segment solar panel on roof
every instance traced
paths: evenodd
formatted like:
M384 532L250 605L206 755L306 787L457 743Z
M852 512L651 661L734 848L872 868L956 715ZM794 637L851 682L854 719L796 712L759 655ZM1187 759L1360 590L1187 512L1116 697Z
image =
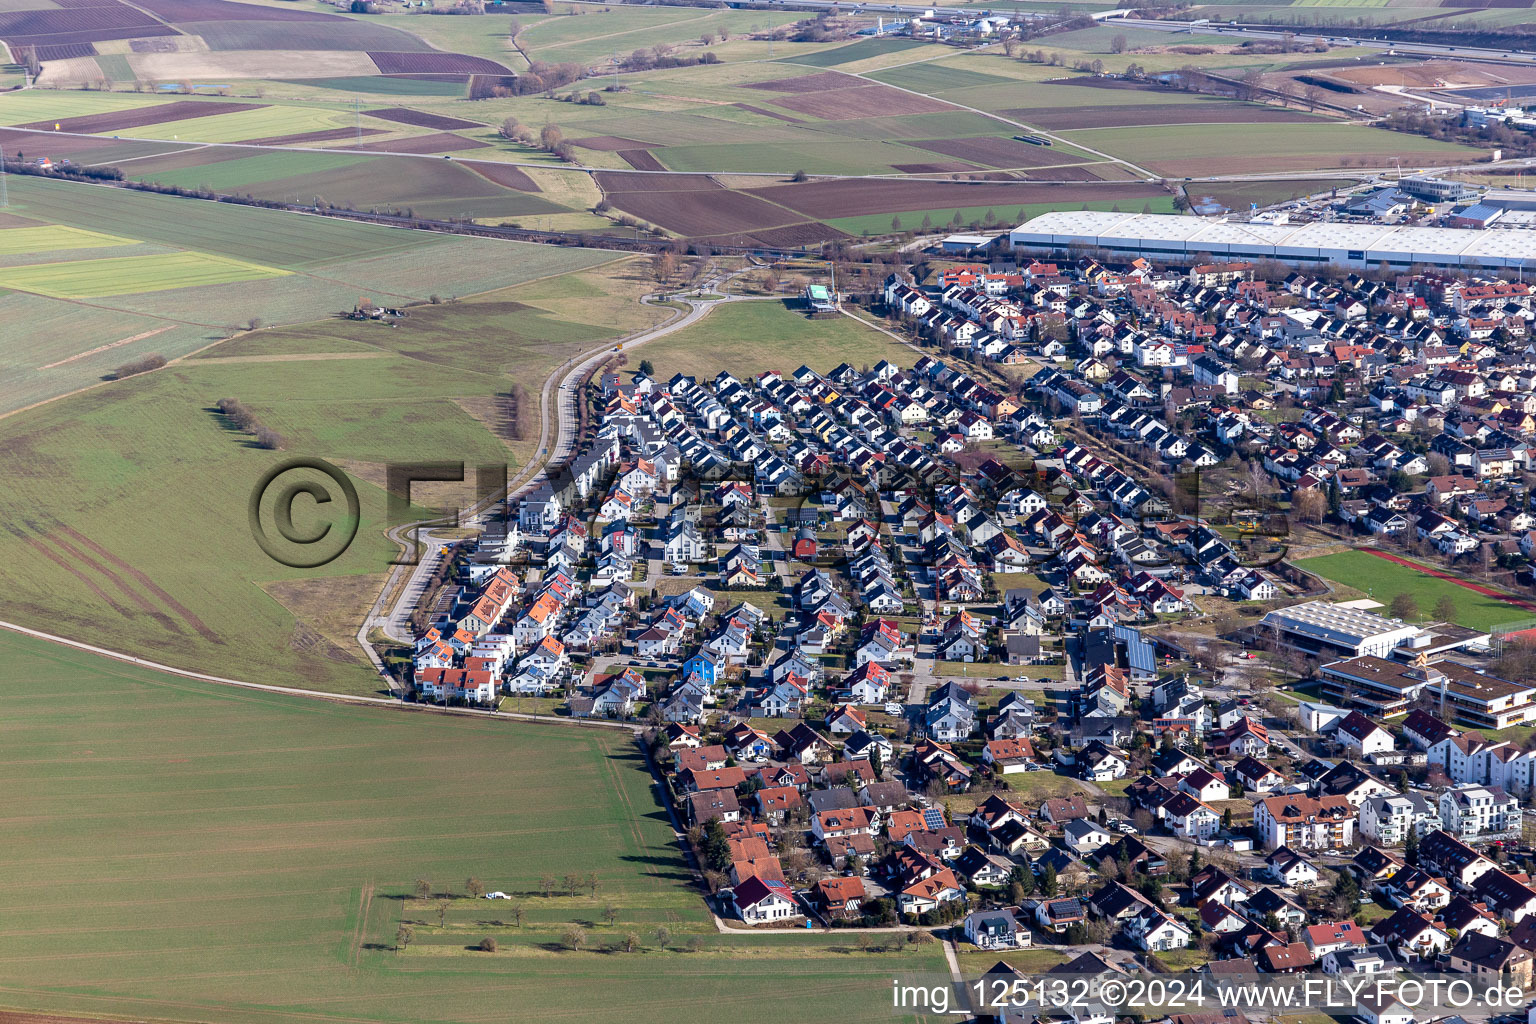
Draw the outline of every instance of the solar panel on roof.
M923 816L925 827L931 831L936 831L945 827L945 823L942 810L938 808L928 808L923 810Z

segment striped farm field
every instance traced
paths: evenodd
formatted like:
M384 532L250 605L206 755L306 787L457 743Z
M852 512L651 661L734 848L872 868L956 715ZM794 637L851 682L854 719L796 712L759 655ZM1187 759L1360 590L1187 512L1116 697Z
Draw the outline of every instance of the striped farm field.
M274 105L231 113L162 124L135 130L130 134L186 142L227 143L251 139L303 133L325 129L351 127L355 117L348 113L320 108L291 105Z
M300 324L328 317L363 300L395 306L477 294L611 261L611 252L426 233L243 206L186 199L30 177L12 176L9 182L10 211L28 226L0 229L0 323L28 323L31 333L25 342L5 346L0 355L0 414L101 381L123 363L150 352L174 358L219 341L253 319L272 325ZM475 177L457 164L444 165L458 176ZM514 189L500 189L507 197L526 197ZM486 190L498 187L479 178Z
M916 1016L891 1010L891 976L946 973L942 944L893 942L868 951L837 933L717 934L674 840L642 752L627 731L402 713L386 708L348 707L179 679L12 635L0 636L0 699L5 701L7 782L0 797L10 847L0 894L8 909L0 940L0 991L8 1008L94 1016L131 1005L134 1019L259 1024L497 1021L548 1024L622 1020L632 1024L674 1022L685 1002L703 1001L712 1020L750 1019L761 1024L912 1024ZM560 934L575 921L585 922L588 949L561 949ZM512 900L492 902L464 895L470 876ZM394 936L403 921L414 921L414 942L399 950ZM631 932L639 939L634 953L608 949ZM41 679L90 697L64 701ZM416 879L427 881L430 899L414 897ZM476 948L485 936L498 940L494 954ZM541 891L541 876L556 880L552 894Z
M101 259L0 268L0 286L58 298L78 298L123 295L171 289L258 280L286 275L291 272L233 259L201 253L177 253Z
M135 244L136 240L107 235L79 228L59 226L43 227L25 227L0 230L0 256L9 256L43 250L65 250L99 248Z
M26 90L0 95L0 124L15 125L46 121L61 121L66 118L147 107L162 102L151 96L94 92L81 92L57 90Z

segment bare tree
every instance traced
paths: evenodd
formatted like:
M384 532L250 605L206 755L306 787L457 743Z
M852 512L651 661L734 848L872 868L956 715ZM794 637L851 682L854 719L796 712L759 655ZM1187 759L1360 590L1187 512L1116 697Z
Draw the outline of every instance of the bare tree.
M574 951L578 951L585 945L587 938L585 930L578 925L573 924L562 932L562 942L565 947Z
M401 924L397 929L395 939L395 943L397 950L402 950L408 947L414 938L414 929L408 924Z
M1298 519L1304 522L1313 523L1321 522L1327 510L1327 500L1318 488L1313 487L1300 490L1293 495L1292 504L1292 510Z
M651 264L651 270L654 280L659 284L665 284L675 276L677 267L676 257L670 252L662 252L653 257Z
M419 878L414 882L414 892L417 897L424 899L431 895L432 889L431 883L427 879Z
M1454 621L1458 613L1458 609L1454 599L1447 595L1442 595L1435 604L1432 611L1433 617L1437 620L1447 622Z
M436 908L439 916L440 928L446 927L446 914L450 905L450 901L446 900L440 900L437 904Z
M466 879L465 884L465 890L468 895L473 898L478 898L484 895L485 888L478 878L472 876Z

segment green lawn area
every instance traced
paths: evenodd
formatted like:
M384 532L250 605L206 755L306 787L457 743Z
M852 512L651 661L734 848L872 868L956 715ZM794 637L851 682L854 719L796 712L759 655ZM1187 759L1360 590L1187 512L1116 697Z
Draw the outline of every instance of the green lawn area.
M131 1013L138 1019L230 1022L449 1022L500 1019L534 1022L675 1020L681 994L726 1014L779 1023L887 1020L891 973L944 970L940 946L864 954L839 935L723 936L715 932L681 858L641 754L627 733L350 708L175 679L19 637L0 636L8 770L2 805L7 817L6 927L0 931L0 985L7 1007L75 1014ZM464 898L469 877L515 897L511 903ZM580 922L589 940L581 953L561 949L561 935ZM567 895L559 879L595 875L598 891ZM633 931L643 948L632 954L606 949ZM399 924L411 921L415 938L403 952L394 947ZM415 879L429 880L433 898L414 898ZM486 936L498 940L495 954L475 949ZM556 880L557 895L543 896L542 876ZM61 692L88 693L90 700L59 700Z
M1051 797L1069 796L1075 793L1089 793L1088 785L1076 779L1046 771L1014 773L1006 777L1009 798L1038 804Z
M775 300L731 302L715 306L697 323L639 348L640 357L652 362L658 379L665 380L679 372L707 379L726 369L741 379L772 369L789 376L802 363L822 373L844 362L857 366L885 359L908 368L919 358L914 350L848 316L813 320L800 309Z
M1132 776L1126 778L1094 783L1098 787L1111 796L1124 796L1127 788L1136 781L1136 777Z
M1536 733L1536 726L1525 725L1507 727L1501 730L1478 730L1491 739L1508 741L1522 749L1533 733Z
M962 974L967 977L981 976L1001 959L1023 974L1042 973L1067 960L1072 954L1071 948L1043 946L1019 950L987 951L975 949L961 939L957 957Z
M1212 959L1211 954L1206 953L1195 947L1190 947L1184 949L1159 952L1155 954L1160 961L1175 972L1197 969Z
M1381 611L1385 614L1396 596L1405 592L1416 600L1421 619L1430 619L1433 607L1443 598L1449 598L1457 608L1456 623L1474 629L1489 630L1498 625L1530 619L1530 614L1519 608L1460 586L1451 581L1430 576L1413 569L1361 551L1356 550L1300 560L1296 564L1327 579L1356 589L1383 605Z

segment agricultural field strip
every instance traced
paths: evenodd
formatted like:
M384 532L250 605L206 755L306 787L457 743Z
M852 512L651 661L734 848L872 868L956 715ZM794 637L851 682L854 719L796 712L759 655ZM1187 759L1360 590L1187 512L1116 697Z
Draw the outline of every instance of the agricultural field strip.
M970 106L939 95L931 95L909 88L884 82L868 73L847 71L843 73L873 84L946 103L966 111L1063 143L1067 141L1056 134L984 109ZM1078 143L1072 143L1075 147L1107 162L1121 165L1150 180L1160 176L1132 162ZM952 55L942 55L918 59L880 69L880 74L915 64L925 64Z
M82 228L59 225L0 229L0 256L10 256L57 250L71 250L101 248L139 244L141 240L118 237L91 231Z
M161 291L177 288L258 280L270 277L288 276L293 272L206 253L183 251L170 254L83 259L62 263L32 264L0 268L0 286L62 299L103 297Z

